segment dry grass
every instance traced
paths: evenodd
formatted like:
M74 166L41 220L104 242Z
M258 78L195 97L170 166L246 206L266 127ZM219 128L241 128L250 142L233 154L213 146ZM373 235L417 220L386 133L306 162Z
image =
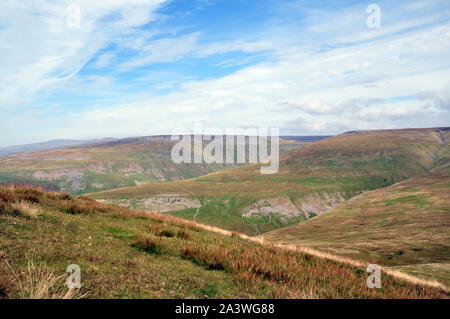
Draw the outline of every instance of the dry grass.
M323 259L337 262L355 267L366 268L370 263L348 257L340 256L317 250L310 247L290 244L288 245L265 241L263 236L253 237L233 231L224 230L217 227L201 224L197 224L197 227L206 230L218 233L227 236L236 237L253 242L266 247L287 251L297 252L314 256ZM420 285L426 287L430 287L444 290L450 293L450 288L443 284L435 280L427 280L407 274L398 270L390 269L386 267L382 267L382 270L387 274L399 279L415 285ZM183 223L187 222L184 220L179 220L179 222ZM170 217L171 220L176 218ZM193 250L189 247L189 251ZM191 221L186 223L191 224Z
M11 207L15 213L24 217L33 218L37 218L40 212L40 209L36 205L29 202L23 201L19 201L21 202L13 203L12 202Z
M297 250L292 250L259 246L248 248L242 246L234 248L224 248L218 245L198 246L188 245L180 253L180 257L191 260L206 269L224 271L230 273L249 290L261 288L261 285L271 286L275 288L273 294L273 298L376 298L382 296L386 298L417 298L430 297L433 290L429 288L418 288L413 292L397 284L395 278L401 278L384 275L383 279L384 287L383 292L367 288L365 281L361 279L361 274L365 272L356 268L347 268L340 263L314 256L308 253L301 253ZM413 284L423 284L421 281ZM438 297L438 292L434 297Z
M40 267L36 266L30 258L27 265L27 271L22 273L16 273L9 263L5 261L10 270L10 274L15 283L15 286L18 287L17 296L21 299L77 299L82 297L74 288L68 288L65 284L65 275L57 276L51 271L44 266Z
M177 233L177 237L185 240L189 240L191 237L190 233L184 230L179 230Z
M149 236L137 236L133 246L148 253L155 254L160 254L164 251L164 247L161 242L161 241Z

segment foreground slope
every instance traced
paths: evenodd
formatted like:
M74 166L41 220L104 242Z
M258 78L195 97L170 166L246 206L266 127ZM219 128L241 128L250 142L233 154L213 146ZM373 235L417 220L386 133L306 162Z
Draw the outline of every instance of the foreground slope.
M176 142L171 140L171 136L148 136L143 137L119 139L103 142L98 142L80 146L61 148L39 152L31 152L12 155L0 158L0 183L30 184L43 186L51 190L58 190L67 191L73 194L79 194L97 191L156 182L187 179L238 165L225 164L174 164L171 159L171 151ZM303 141L280 139L281 151L288 151L304 145Z
M414 129L350 132L315 142L281 155L279 172L273 175L260 175L259 165L254 165L212 173L195 179L119 189L91 194L92 197L151 211L168 212L177 216L253 235L295 224L313 216L321 214L356 195L366 191L388 186L397 182L426 173L437 164L444 166L448 159L443 152L449 135L449 128L434 128L432 129Z
M205 230L201 225L167 216L151 214L99 203L86 198L75 198L63 193L48 193L28 188L0 188L0 298L61 297L106 298L333 298L448 298L448 294L442 290L410 283L383 273L381 289L367 289L365 267L357 267L303 253L277 249L244 240L237 236L226 236ZM82 282L81 291L68 292L64 285L64 274L69 263L80 265Z

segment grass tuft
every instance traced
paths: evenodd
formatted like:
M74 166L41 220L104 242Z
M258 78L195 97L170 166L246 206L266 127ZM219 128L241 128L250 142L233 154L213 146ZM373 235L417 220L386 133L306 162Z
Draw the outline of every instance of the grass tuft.
M11 207L13 215L16 215L28 218L37 218L39 214L40 210L36 205L29 202L23 201L21 201L17 203L12 203L10 207Z
M153 238L146 236L138 236L132 246L138 249L146 252L152 254L157 254L157 255L162 253L164 249L160 241L158 242Z
M190 232L188 232L184 230L179 230L177 233L177 238L180 238L185 240L189 240L191 237L189 233Z
M73 289L68 288L65 284L65 275L55 276L53 272L44 267L37 267L32 260L29 259L26 272L19 274L15 272L11 266L7 263L11 272L11 275L18 287L18 297L21 299L76 299L84 297L78 293Z

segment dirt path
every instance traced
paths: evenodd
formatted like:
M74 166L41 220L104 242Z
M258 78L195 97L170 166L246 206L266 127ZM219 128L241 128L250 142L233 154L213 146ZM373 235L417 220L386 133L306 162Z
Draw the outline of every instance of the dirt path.
M263 235L255 237L253 237L240 233L226 230L213 226L198 223L194 223L200 228L227 236L237 236L245 240L248 240L259 244L268 247L298 252L303 253L330 260L356 267L365 268L370 264L363 261L352 259L323 252L304 246L279 244L271 242L265 241ZM450 292L450 288L437 281L427 280L413 276L397 270L386 267L380 266L383 272L396 278L415 284L441 289L447 292Z

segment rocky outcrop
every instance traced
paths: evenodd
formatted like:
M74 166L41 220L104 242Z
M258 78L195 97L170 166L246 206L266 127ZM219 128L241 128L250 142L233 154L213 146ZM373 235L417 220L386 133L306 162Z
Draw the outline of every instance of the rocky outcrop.
M345 201L345 199L340 193L321 194L311 193L295 201L295 205L287 196L282 196L274 198L268 198L260 200L247 208L242 217L261 216L267 216L271 214L279 214L286 218L302 216L309 218L323 213Z
M260 200L252 205L247 210L243 215L245 217L250 217L254 215L261 215L266 216L272 213L280 214L288 218L303 215L303 213L298 210L288 197L284 197L269 198Z
M149 198L135 199L99 200L99 201L117 204L129 207L133 207L156 213L162 212L166 212L180 210L190 208L200 208L201 204L198 199L190 198L186 196L178 194L159 194Z
M59 170L37 171L33 173L33 178L37 180L54 181L67 179L70 184L70 190L73 191L79 190L82 187L81 183L83 176L83 172L73 169L62 169L64 170Z
M197 199L189 198L181 196L178 194L160 194L160 195L145 199L141 200L141 202L146 210L157 212L164 212L171 211L180 210L188 208L197 208L201 207L201 202Z
M298 205L305 214L308 219L314 215L319 215L327 211L345 201L345 198L339 193L325 193L320 195L316 193L311 193L302 198L298 200Z
M143 167L138 163L130 163L129 162L128 167L119 169L120 172L128 174L131 173L142 173L145 171Z

